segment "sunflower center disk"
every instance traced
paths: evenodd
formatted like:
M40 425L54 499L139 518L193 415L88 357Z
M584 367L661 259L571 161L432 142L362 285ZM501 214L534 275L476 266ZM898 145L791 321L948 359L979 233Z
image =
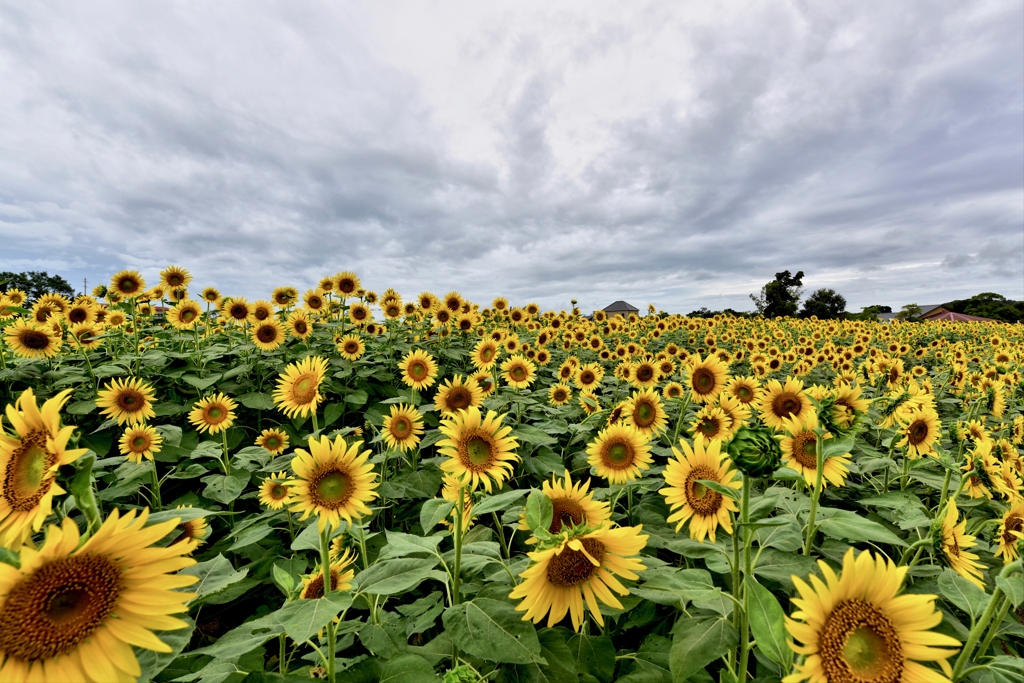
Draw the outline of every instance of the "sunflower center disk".
M799 464L808 469L812 470L816 470L817 465L816 444L816 435L812 432L803 432L794 438L794 442L792 450L792 456Z
M517 366L512 368L510 372L511 377L516 381L523 381L526 377L527 373L526 369L521 366Z
M132 446L136 449L142 450L148 447L149 443L148 437L140 436L136 436L132 441Z
M697 430L707 438L713 438L720 432L720 426L718 420L710 417L704 417L697 427Z
M350 479L347 473L333 470L319 476L311 487L318 499L317 503L323 507L334 508L339 507L345 503L349 497L351 492Z
M466 408L471 404L471 395L469 391L460 387L452 388L447 397L447 403L449 408L454 411Z
M113 610L122 589L120 569L105 556L87 554L58 560L45 565L12 589L0 613L0 649L9 657L33 661L51 658L70 651L93 632Z
M393 423L392 430L396 435L403 436L409 432L410 426L409 420L403 417L398 419Z
M608 466L614 468L624 468L632 464L633 459L631 449L628 444L620 443L612 443L607 447L605 461Z
M802 405L800 398L789 392L781 394L774 399L772 403L772 410L775 415L781 418L789 417L789 416L800 412Z
M853 599L841 602L833 609L822 630L819 649L823 668L829 681L837 683L894 683L902 679L903 667L902 650L898 633L889 618L875 606L863 600Z
M722 495L699 483L699 480L718 481L718 473L705 465L698 465L692 469L685 482L685 493L688 505L698 514L705 515L717 514L722 504Z
M117 400L119 407L126 411L133 411L137 409L139 405L143 403L143 396L134 390L126 390L119 393Z
M280 500L286 497L288 489L284 486L280 484L274 484L271 488L270 493L270 497L276 500Z
M35 430L23 438L21 446L14 451L4 481L3 492L12 509L19 511L28 511L33 509L42 498L48 486L42 486L44 478L55 457L45 448L46 436L44 432Z
M578 526L584 519L584 511L577 501L567 498L552 499L553 509L553 515L552 522L549 528L549 532L556 534L560 532L563 526Z
M49 344L49 339L46 334L35 330L28 330L21 333L19 341L28 348L34 350L42 350L47 348Z
M712 372L704 368L700 368L693 373L692 380L692 384L695 391L702 395L710 393L714 389L716 382L715 378Z
M292 398L295 403L301 405L307 405L312 403L317 393L317 385L316 378L308 374L303 374L292 384Z
M634 412L634 418L638 426L643 427L649 427L654 421L656 416L656 412L654 408L650 403L642 402L636 408Z
M598 569L583 552L566 547L561 553L552 556L547 569L547 578L552 584L562 587L571 587L579 585L591 577ZM587 553L600 563L604 557L605 547L600 541L590 538L585 538L580 541Z
M473 436L467 440L465 448L467 457L471 466L483 467L491 463L492 457L492 448L490 442L480 436Z
M925 440L928 434L928 426L923 421L919 420L912 424L909 430L909 443L914 446L917 446Z

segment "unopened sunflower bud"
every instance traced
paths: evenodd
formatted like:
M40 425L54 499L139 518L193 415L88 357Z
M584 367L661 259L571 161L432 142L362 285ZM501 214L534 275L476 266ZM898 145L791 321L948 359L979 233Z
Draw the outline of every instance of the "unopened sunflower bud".
M735 467L748 476L755 477L766 477L780 467L782 454L780 446L772 431L764 427L743 426L735 434L726 447L728 453Z

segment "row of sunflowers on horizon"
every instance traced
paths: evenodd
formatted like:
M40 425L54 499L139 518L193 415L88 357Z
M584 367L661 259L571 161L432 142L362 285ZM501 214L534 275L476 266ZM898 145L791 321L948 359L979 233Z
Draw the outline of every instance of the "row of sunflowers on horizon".
M391 555L368 541L399 531L452 542L443 600L450 611L492 581L524 622L619 637L628 600L651 599L655 611L675 603L652 600L671 573L715 569L702 546L721 549L717 584L732 602L716 616L738 635L716 663L732 682L762 674L797 681L957 682L997 665L996 647L1020 657L1023 629L1005 627L1021 610L1020 546L1024 537L1022 325L684 317L657 311L620 317L512 306L504 297L483 308L454 292L405 300L392 289L378 297L349 272L323 278L316 289L276 288L267 301L223 296L212 287L191 299L189 271L172 265L151 289L136 271L121 271L89 296L44 295L32 302L16 289L0 294L0 387L9 399L0 423L0 547L0 680L132 681L143 675L140 652L173 653L161 635L192 626L196 554L238 538L238 520L278 514L275 534L294 544L294 526L316 520L316 562L297 578L285 604L359 590L359 577ZM322 624L319 634L267 658L284 674L297 651L316 651L315 673L334 679L344 618ZM497 540L504 578L482 580L476 568L460 568L468 537L486 533ZM964 627L930 586L948 586L953 574L987 601ZM806 559L810 572L762 586L755 577L764 550ZM438 533L413 511L400 486L437 475L440 485L420 508L440 509ZM787 647L773 651L751 604L768 594ZM448 674L500 666L453 641ZM218 633L173 652L181 658ZM499 495L525 495L496 508ZM373 600L370 621L386 612Z

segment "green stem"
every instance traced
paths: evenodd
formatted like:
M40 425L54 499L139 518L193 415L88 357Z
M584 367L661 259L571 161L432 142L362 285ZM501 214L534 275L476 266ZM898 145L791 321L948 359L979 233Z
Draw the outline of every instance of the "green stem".
M156 463L154 460L153 464L153 468L151 472L152 482L151 489L152 487L153 498L155 511L159 511L162 507L162 504L159 479L157 471Z
M313 433L316 434L319 432L318 419L316 410L313 410L311 416L312 414Z
M222 436L223 458L223 462L222 464L225 476L230 476L230 462L229 449L227 441L227 430L225 429L221 431Z
M811 499L807 530L805 542L803 550L803 555L809 555L812 547L815 531L815 526L817 510L822 488L822 482L824 462L823 452L822 435L817 435L815 444L816 448L816 481L814 489L811 493Z
M677 446L682 423L689 405L691 395L689 391L687 391L684 399L681 403L680 409L670 446L671 447Z
M81 510L87 521L87 526L89 534L95 533L101 526L101 519L98 505L94 493L92 478L92 467L95 460L95 456L89 456L88 462L83 463L76 474L72 489L74 493L76 506Z
M999 630L1000 627L1011 605L1009 599L1004 597L988 632L978 649L978 651L982 656L987 652Z
M286 657L286 636L283 634L279 634L279 673L283 675L287 673L286 668L285 655Z
M359 541L361 558L364 570L368 569L369 565L367 550L365 540L365 530L360 524L359 528L360 532L357 540Z
M742 596L742 605L738 665L736 673L739 683L744 683L747 679L747 673L749 653L749 639L748 596L747 583L752 577L752 568L750 550L752 534L749 528L749 507L751 480L749 476L743 474L743 483L740 518L743 537L743 558L744 562Z
M505 555L506 559L510 560L510 549L506 546L506 542L503 527L498 517L496 512L492 512L491 514L497 530L499 537L502 549ZM513 584L515 581L514 576L513 578Z
M910 459L905 453L904 455L903 469L900 486L901 491L905 490L909 482Z
M455 511L456 509L456 514L454 522L454 545L455 555L452 580L453 584L453 591L452 600L455 605L460 604L461 600L460 587L461 558L462 552L463 531L462 527L464 503L464 487L460 486L457 491Z
M331 528L329 524L320 535L320 550L322 567L323 587L325 598L333 589L330 578L330 556L329 549ZM327 680L331 683L335 683L335 660L336 638L335 625L332 619L327 625L328 641L328 650L325 657L325 664L327 671Z

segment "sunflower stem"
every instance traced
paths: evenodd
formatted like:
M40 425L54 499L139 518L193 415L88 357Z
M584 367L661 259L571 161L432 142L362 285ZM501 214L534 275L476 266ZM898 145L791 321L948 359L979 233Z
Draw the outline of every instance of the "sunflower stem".
M999 629L1011 605L1010 600L1004 596L1001 605L998 609L995 617L992 622L987 634L978 648L978 652L983 655L987 652Z
M222 438L223 456L224 456L222 465L224 470L225 476L230 476L230 470L229 449L227 441L227 429L221 430Z
M679 435L683 421L691 399L691 392L687 391L684 398L680 403L681 403L680 409L672 439L670 446L676 446L678 443Z
M811 493L811 498L806 537L803 552L804 555L810 555L815 533L815 527L818 504L822 488L822 480L824 463L823 450L823 443L822 435L817 435L815 444L816 448L816 469L815 478L816 480L814 489Z
M316 435L319 431L317 412L315 408L311 414L312 418L313 430L313 434Z
M510 560L510 549L506 546L506 542L503 527L498 517L496 512L492 512L491 514L498 533L502 549L507 560Z
M162 508L162 504L160 488L160 483L157 471L155 459L152 463L154 468L151 471L153 500L155 511L158 511Z
M987 606L981 617L973 624L967 640L954 666L951 680L956 683L960 680L964 669L970 658L983 632L992 622L999 600L1002 596L1002 589L997 585L994 589Z
M330 554L329 549L331 528L329 524L320 534L320 550L322 570L324 598L333 590L330 577ZM335 659L336 639L335 626L333 620L327 623L328 643L328 651L324 658L327 671L327 678L330 683L335 683Z
M464 503L464 487L460 485L457 491L455 508L456 512L454 523L454 547L455 555L452 579L453 585L453 592L452 596L453 606L461 603L460 583L461 561L462 550L463 532L462 526Z
M752 568L750 548L753 535L749 529L749 509L751 478L744 474L743 482L740 517L743 536L743 567L742 606L739 634L740 635L738 665L736 673L739 683L744 683L747 679L747 674L749 651L749 644L748 631L749 627L748 608L749 600L748 596L747 583L751 578Z
M903 469L901 478L900 489L902 491L906 489L909 483L909 479L910 459L906 453L904 455Z
M94 484L92 474L92 468L95 461L95 456L89 456L82 459L79 469L75 476L71 489L75 498L76 506L81 510L87 521L87 528L90 535L98 530L102 524L98 505L94 492Z

